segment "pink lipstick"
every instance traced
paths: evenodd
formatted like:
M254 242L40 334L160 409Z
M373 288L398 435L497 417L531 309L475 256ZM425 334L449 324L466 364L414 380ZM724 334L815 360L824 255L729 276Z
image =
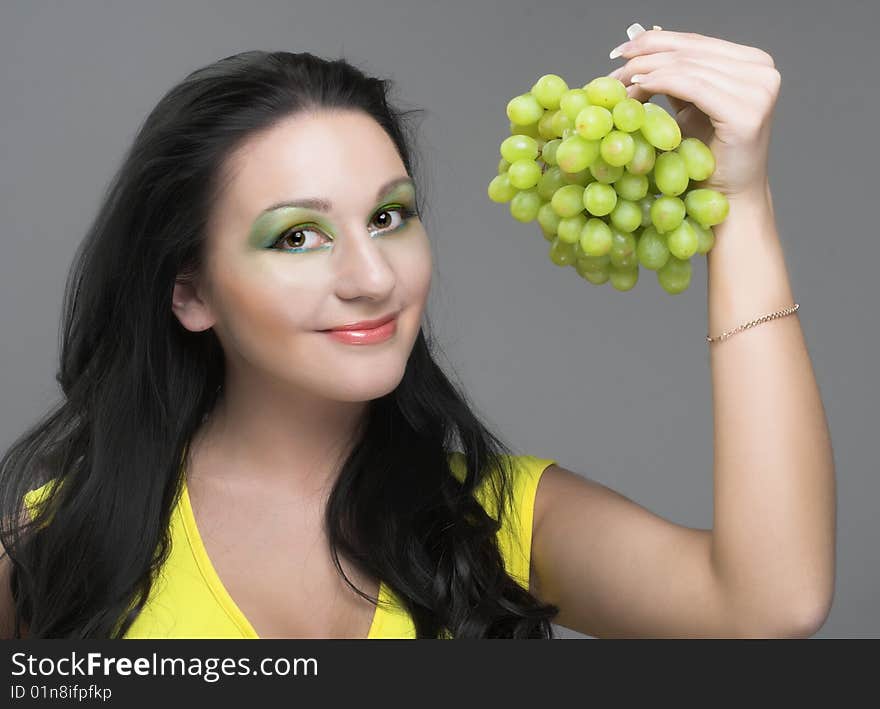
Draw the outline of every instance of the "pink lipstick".
M377 319L357 322L322 331L338 341L349 344L371 344L384 341L391 337L396 332L397 324L397 312Z

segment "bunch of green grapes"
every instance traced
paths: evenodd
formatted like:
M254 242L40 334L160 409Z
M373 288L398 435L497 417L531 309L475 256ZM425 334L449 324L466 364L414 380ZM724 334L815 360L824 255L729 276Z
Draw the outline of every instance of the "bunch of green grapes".
M509 204L510 216L521 222L537 221L546 240L550 242L549 257L557 266L573 265L580 276L597 286L609 281L619 291L631 290L638 280L640 266L656 271L660 286L669 294L679 294L691 285L691 256L708 253L716 241L712 227L726 219L730 203L720 191L691 186L691 181L704 181L715 171L715 159L707 145L695 137L683 138L677 121L659 105L629 97L624 84L614 77L599 76L580 88L570 89L562 77L549 73L539 78L528 92L515 97L506 105L511 134L501 143L497 174L488 185L488 196L493 202Z

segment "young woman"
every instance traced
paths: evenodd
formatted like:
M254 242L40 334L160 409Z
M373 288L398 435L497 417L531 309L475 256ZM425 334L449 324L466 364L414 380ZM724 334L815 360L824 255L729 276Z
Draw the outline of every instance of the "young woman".
M59 381L65 401L11 446L2 461L2 576L0 606L5 637L335 637L553 637L551 621L597 637L644 636L804 635L816 630L827 612L833 581L833 468L821 405L796 316L761 324L712 349L717 456L714 530L676 525L548 458L513 454L480 420L434 359L432 340L423 326L433 264L407 114L389 104L387 81L369 77L344 60L328 61L309 54L253 51L231 56L192 73L165 95L142 126L78 254L66 293ZM719 162L712 186L728 194L732 210L710 255L710 328L726 328L792 302L774 221L765 169L769 123L780 79L770 56L759 50L693 34L653 30L629 43L619 78L630 85L637 70L649 80L628 90L642 100L661 91L676 101L681 124L709 144Z

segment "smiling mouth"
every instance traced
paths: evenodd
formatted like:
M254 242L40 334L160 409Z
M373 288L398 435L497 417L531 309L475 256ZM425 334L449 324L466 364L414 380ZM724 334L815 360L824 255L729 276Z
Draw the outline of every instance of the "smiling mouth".
M400 311L395 311L379 318L371 320L360 321L320 331L323 332L335 332L358 331L367 331L376 329L396 319L399 315Z
M351 345L370 345L387 341L397 333L397 328L398 318L395 316L381 324L373 328L363 329L333 329L320 332L337 341Z

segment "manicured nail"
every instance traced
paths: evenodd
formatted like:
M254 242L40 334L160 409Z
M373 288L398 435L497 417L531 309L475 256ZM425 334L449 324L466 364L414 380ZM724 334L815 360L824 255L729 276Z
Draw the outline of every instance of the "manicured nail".
M646 31L642 25L638 23L633 23L627 28L626 33L630 41L634 39L639 35ZM620 45L611 51L609 55L610 60L621 56L623 51L628 49L629 41Z
M645 78L645 75L638 74L634 74L630 79L631 83L642 83Z
M642 25L638 23L633 23L627 28L626 33L630 41L640 34L646 31Z

